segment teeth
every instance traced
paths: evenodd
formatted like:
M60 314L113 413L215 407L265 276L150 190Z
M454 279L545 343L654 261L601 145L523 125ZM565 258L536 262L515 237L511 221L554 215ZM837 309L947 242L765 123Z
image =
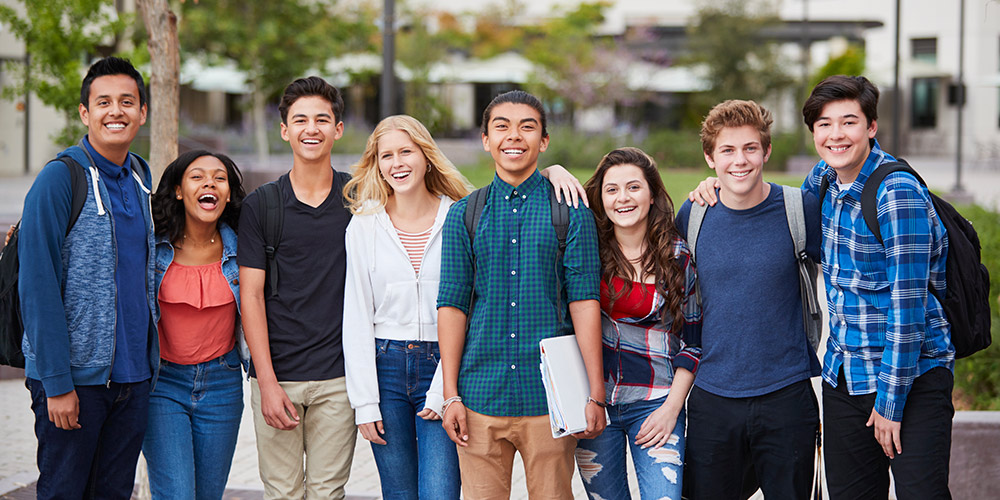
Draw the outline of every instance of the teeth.
M411 173L409 172L401 172L393 174L392 173L392 177L396 179L402 179L406 177Z
M125 128L125 125L121 123L108 123L110 124L106 124L106 127L110 129L116 130L120 130Z
M305 144L316 145L314 144L318 144L321 142L317 139L304 139L302 142Z
M835 147L831 147L829 148L831 151L838 152L846 151L849 148L846 146L839 146Z
M198 199L199 202L217 202L218 198L217 196L211 193L206 193L201 196Z
M749 175L750 171L746 171L744 172L731 172L731 176L732 175L736 177L741 178L746 176Z
M504 149L501 151L505 154L515 155L524 153L524 149Z
M619 213L626 213L635 210L635 207L628 207L624 208L616 209L616 212Z

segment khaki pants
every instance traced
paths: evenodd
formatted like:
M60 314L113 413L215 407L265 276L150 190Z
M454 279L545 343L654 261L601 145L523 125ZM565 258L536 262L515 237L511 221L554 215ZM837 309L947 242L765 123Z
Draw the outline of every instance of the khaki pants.
M520 453L524 464L527 490L531 499L564 499L569 500L573 498L571 481L574 469L574 452L578 440L570 436L557 439L552 437L548 416L512 417L496 417L481 414L467 410L467 421L469 439L467 447L458 447L463 496L468 500L509 499L510 495L514 452Z
M310 499L341 499L345 497L344 486L348 480L354 453L356 430L353 411L348 400L345 377L330 380L295 382L279 382L294 406L300 418L299 424L292 430L279 430L267 425L261 411L261 396L257 378L251 380L251 403L253 414L260 473L266 499L301 499L305 496Z

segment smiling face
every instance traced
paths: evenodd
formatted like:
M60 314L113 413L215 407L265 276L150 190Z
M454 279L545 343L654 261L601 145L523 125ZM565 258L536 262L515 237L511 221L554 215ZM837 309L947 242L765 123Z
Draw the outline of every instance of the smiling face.
M855 100L832 101L824 106L819 117L813 124L813 135L815 148L821 159L836 171L840 182L847 183L854 181L871 151L870 139L874 138L877 131L877 121L868 123L859 103Z
M128 75L117 74L98 77L91 82L87 106L79 105L80 118L88 128L88 140L97 152L106 158L118 164L123 164L127 156L128 150L138 131L139 127L146 122L146 105L140 105L139 90L136 81Z
M487 133L482 135L483 148L490 153L494 160L497 173L504 181L514 186L518 185L526 179L536 170L538 155L546 149L549 138L542 133L540 113L527 104L511 103L502 103L493 108L487 124Z
M378 139L377 148L377 158L379 170L384 180L392 189L393 193L406 193L421 189L426 190L424 179L429 167L429 163L420 147L415 144L409 134L400 130L391 130Z
M329 164L330 152L335 141L343 135L343 124L334 114L333 108L330 102L320 96L304 96L292 103L288 111L287 123L281 123L281 137L290 144L295 161L316 162Z
M185 218L187 226L200 223L213 225L217 223L230 199L230 189L227 169L221 161L213 156L201 156L196 159L187 167L181 180L181 184L175 187L175 196L182 201L185 211Z
M747 125L738 127L724 127L719 131L711 155L705 153L705 158L709 166L715 170L721 185L720 193L724 204L732 208L748 208L754 206L766 197L765 185L762 178L763 167L770 155L770 145L765 149L761 143L760 132L752 126Z
M605 173L602 184L602 203L606 216L616 228L634 228L644 231L647 224L652 198L651 190L642 171L638 166L630 164L622 164L608 168Z

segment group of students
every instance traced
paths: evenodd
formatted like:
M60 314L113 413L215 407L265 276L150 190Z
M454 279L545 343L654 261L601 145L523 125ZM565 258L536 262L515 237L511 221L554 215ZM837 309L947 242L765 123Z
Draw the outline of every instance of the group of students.
M282 94L280 132L294 154L291 171L246 196L238 167L224 155L202 151L185 152L169 165L153 193L148 165L128 150L147 113L143 79L126 60L107 58L93 64L82 85L80 114L89 134L63 153L87 168L89 197L72 224L70 176L60 160L45 165L25 199L19 244L26 372L38 440L38 498L129 498L140 448L147 458L153 498L222 498L243 410L242 371L248 370L260 474L267 498L343 498L358 431L372 446L384 498L509 498L514 452L520 453L531 498L572 498L571 478L577 467L590 498L629 499L625 448L630 449L642 498L737 499L761 487L767 498L810 498L820 415L809 377L823 375L825 465L832 498L887 498L891 464L898 498L947 498L953 357L948 324L927 283L943 289L947 239L924 187L905 172L889 175L877 195L884 248L866 228L857 199L873 167L893 159L875 142L878 90L863 77L831 77L814 88L802 111L822 160L794 192L762 180L770 150L771 114L754 101L726 101L710 110L700 134L706 160L716 173L676 213L652 157L631 146L609 152L583 187L560 166L538 171L538 156L549 146L544 106L522 90L497 95L483 113L481 137L497 169L492 183L477 195L418 120L399 114L378 123L351 175L330 168L331 149L343 132L343 101L338 90L316 76L295 80ZM589 382L587 429L571 437L553 438L539 368L539 340L570 333L576 336ZM804 329L798 267L786 216L786 192L802 197L807 257L823 265L832 328L822 369ZM693 203L705 203L696 241L686 242ZM563 235L552 221L557 201L572 202Z

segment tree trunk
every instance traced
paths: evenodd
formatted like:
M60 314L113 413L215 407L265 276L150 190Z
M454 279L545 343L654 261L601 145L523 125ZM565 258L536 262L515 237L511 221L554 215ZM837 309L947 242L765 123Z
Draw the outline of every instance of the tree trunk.
M252 111L257 158L257 167L263 169L267 169L269 165L269 154L268 137L266 119L266 97L261 88L261 82L258 81L254 83L254 89L252 95Z
M154 187L167 165L177 157L178 153L179 79L179 47L177 31L177 18L170 8L167 0L137 0L137 4L149 37L147 42L151 60L149 116L151 120L150 151L149 162L153 173Z

